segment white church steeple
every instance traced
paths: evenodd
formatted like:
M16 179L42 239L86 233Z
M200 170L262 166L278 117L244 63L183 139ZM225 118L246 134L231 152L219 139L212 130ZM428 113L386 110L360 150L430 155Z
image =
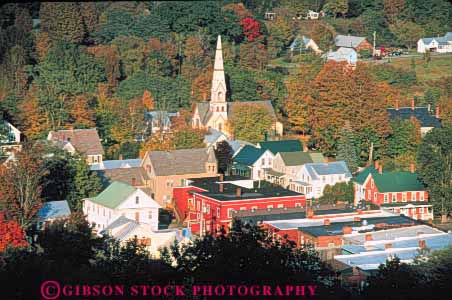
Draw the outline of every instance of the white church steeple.
M211 93L211 102L226 102L226 84L223 63L222 47L220 34L218 37L215 56L214 69L212 82Z

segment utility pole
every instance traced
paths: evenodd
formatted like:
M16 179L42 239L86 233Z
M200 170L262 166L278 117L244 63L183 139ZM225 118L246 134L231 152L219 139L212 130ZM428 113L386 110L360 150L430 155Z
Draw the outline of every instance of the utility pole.
M369 153L369 157L368 164L371 165L372 165L373 161L373 155L374 145L372 141L371 143Z
M373 56L375 56L376 52L376 31L374 31L373 34Z

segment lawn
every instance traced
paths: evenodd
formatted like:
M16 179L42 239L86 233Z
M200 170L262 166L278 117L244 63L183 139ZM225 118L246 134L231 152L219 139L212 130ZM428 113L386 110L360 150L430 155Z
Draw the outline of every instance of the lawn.
M448 75L452 75L452 54L443 54L441 55L432 55L431 60L428 64L425 63L422 56L414 57L416 66L416 74L419 82L424 82L432 80L435 80ZM405 69L411 69L411 57L402 57L400 58L392 58L391 65Z

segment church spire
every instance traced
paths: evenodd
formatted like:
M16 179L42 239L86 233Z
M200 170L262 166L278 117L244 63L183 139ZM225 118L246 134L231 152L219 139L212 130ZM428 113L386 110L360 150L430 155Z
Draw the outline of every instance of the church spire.
M211 93L211 102L226 102L226 85L224 71L222 50L221 37L219 34L217 42L215 58L213 75Z

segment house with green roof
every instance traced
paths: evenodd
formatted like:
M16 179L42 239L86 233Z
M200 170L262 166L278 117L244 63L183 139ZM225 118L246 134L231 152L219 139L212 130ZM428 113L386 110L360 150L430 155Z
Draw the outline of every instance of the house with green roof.
M273 168L267 171L266 175L266 179L271 182L278 184L286 188L291 182L296 180L296 176L299 171L304 164L309 163L323 163L325 159L322 153L316 152L307 152L297 151L295 152L281 152L277 153L273 161Z
M276 141L269 141L259 142L256 147L265 150L269 150L275 155L280 152L296 152L303 151L303 145L300 140L280 140Z
M245 145L237 152L236 152L232 158L232 175L238 175L248 177L254 180L261 180L265 179L265 171L272 168L274 156L270 150L258 148L250 145Z
M376 162L374 166L368 167L358 174L353 180L355 188L355 205L359 205L362 201L376 205L386 210L396 213L403 214L417 220L429 220L433 219L433 213L432 206L428 202L428 193L415 170L414 164L411 165L409 172L383 172L383 166Z
M138 188L119 181L113 181L104 191L94 197L83 199L83 211L86 216L89 223L94 223L94 229L96 233L101 231L121 216L134 220L138 223L147 225L152 230L158 230L158 213L161 206L142 190Z

